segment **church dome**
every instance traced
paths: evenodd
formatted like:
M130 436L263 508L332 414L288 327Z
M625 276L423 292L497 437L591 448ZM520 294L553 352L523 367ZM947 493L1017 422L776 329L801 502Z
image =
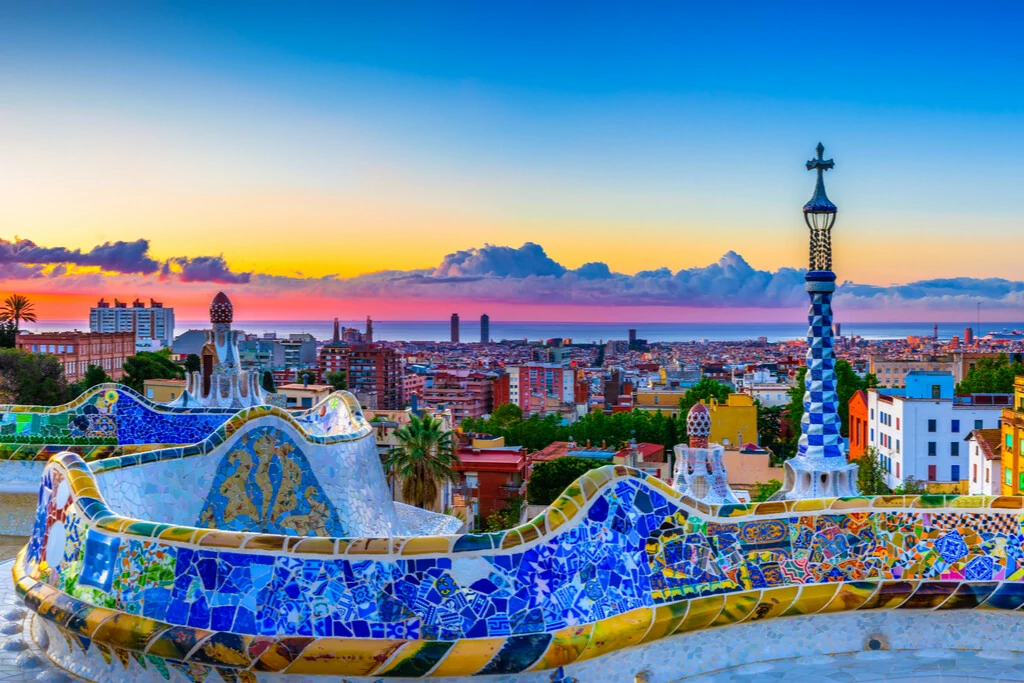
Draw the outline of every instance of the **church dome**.
M233 320L233 307L227 295L219 291L212 301L210 307L210 321L215 324L220 323L231 323Z

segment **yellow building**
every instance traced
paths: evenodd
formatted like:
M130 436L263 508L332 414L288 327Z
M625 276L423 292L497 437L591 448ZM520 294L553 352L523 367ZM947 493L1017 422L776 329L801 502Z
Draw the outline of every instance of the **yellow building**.
M1017 376L1014 382L1014 407L1002 410L1002 416L1003 446L1001 459L1004 476L1002 484L1002 495L1020 495L1024 490L1024 468L1021 463L1024 452L1024 376Z
M642 410L656 411L661 410L667 416L678 417L680 412L680 401L688 391L684 388L676 388L672 389L655 387L651 389L637 389L636 394L635 408Z
M144 383L143 395L152 401L159 403L168 403L178 398L185 389L185 380L181 379L146 379Z
M746 394L730 393L725 404L713 402L709 405L711 413L711 426L710 441L728 447L736 446L743 443L758 443L757 423L757 408L752 397Z

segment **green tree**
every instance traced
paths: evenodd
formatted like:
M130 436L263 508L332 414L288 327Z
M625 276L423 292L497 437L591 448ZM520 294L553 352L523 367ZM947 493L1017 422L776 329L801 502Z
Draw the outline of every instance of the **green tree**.
M872 447L862 456L854 460L858 467L858 487L860 494L866 496L887 495L892 492L886 484L887 471L882 465L878 452Z
M765 502L782 487L782 482L775 479L771 479L767 482L755 482L756 494L751 499L752 502Z
M12 320L7 321L0 321L0 348L15 348L18 331L17 324Z
M495 407L490 416L491 421L506 428L510 425L523 419L523 415L522 409L517 405L513 403L506 403Z
M926 493L927 489L925 483L916 479L914 476L910 475L905 478L902 484L896 487L892 492L896 495L917 495Z
M70 385L70 392L71 398L76 398L93 387L113 381L102 368L102 367L90 364L87 369L82 379Z
M0 321L6 322L10 321L14 323L16 332L21 330L21 322L37 322L37 316L35 312L34 304L26 297L22 295L14 293L6 298L0 310Z
M64 373L63 364L57 356L46 354L32 354L16 349L0 349L0 404L8 403L26 405L40 405L51 406L66 403L70 397L69 389Z
M168 379L183 378L184 374L183 368L170 360L169 355L161 352L140 352L124 361L123 368L125 374L122 383L141 393L144 389L145 379Z
M389 452L384 468L401 480L403 501L423 509L433 509L440 483L444 481L457 482L458 474L455 468L459 461L455 449L452 431L444 429L442 421L431 416L420 417L412 415L409 423L395 430L394 435L399 444Z
M596 459L567 456L552 460L537 462L533 467L527 487L527 501L532 505L549 505L555 501L570 484L587 472L606 463Z
M691 387L687 391L680 400L680 414L684 419L693 405L700 402L710 403L712 399L720 403L725 403L728 399L730 391L729 387L713 379L705 377L701 379Z
M347 389L346 373L342 370L332 371L327 373L325 377L326 382L336 391L342 391Z
M1005 354L1000 354L996 356L988 356L980 358L974 367L969 370L966 376L956 387L956 393L961 394L988 393L1013 393L1014 378L1018 375L1024 375L1024 363L1016 362L1011 364Z
M196 354L188 354L184 361L184 368L187 373L199 372L201 369L201 358Z
M496 510L486 517L482 525L483 532L492 532L510 529L518 525L525 502L522 496L514 496L508 500L500 510Z
M783 456L784 447L781 441L782 417L785 406L764 406L757 403L757 416L758 434L761 439L761 445L770 450L778 456Z
M271 394L276 393L276 388L272 372L268 371L264 371L262 375L261 384L264 391Z
M296 378L298 382L304 382L310 384L317 384L318 372L316 369L303 369L298 372Z

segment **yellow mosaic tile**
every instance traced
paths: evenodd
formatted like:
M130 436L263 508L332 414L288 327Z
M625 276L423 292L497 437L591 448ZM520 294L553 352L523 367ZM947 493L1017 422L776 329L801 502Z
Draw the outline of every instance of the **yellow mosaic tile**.
M295 661L285 670L286 674L367 676L373 674L406 641L398 640L355 639L334 637L317 638L306 647Z
M801 586L799 595L790 607L783 612L782 617L816 614L833 599L838 590L838 584L827 584L810 584Z
M784 586L763 590L760 599L744 621L757 621L779 616L793 604L799 592L799 586Z
M431 673L431 677L458 676L466 676L475 674L490 661L505 642L505 638L479 638L456 641L452 648L437 667Z
M910 597L916 589L919 581L885 581L881 585L868 600L863 603L858 609L868 610L873 609L892 609L898 607Z
M518 530L513 529L506 532L502 540L501 547L503 549L507 549L515 547L522 544L522 538Z
M123 613L116 613L110 618L102 622L93 635L93 639L107 644L140 652L144 651L149 642L155 637L170 628L168 624L140 616Z
M586 647L591 637L594 628L594 624L585 624L563 628L554 632L550 644L542 657L526 671L533 671L558 668L575 662Z
M546 526L548 530L548 533L552 533L567 522L566 518L556 509L550 508L546 513Z
M450 552L450 543L447 537L439 536L410 537L402 547L400 551L402 555L442 554Z
M384 538L379 538L375 539L369 538L367 539L361 539L353 540L348 547L346 553L349 555L362 555L387 554L391 547L390 539Z
M245 542L244 547L246 549L283 552L288 542L288 537L282 535L266 534L256 534L248 537Z
M859 608L873 596L878 589L879 582L873 581L869 582L854 582L841 584L835 596L818 614L855 610Z
M689 601L682 601L665 605L660 605L655 608L655 614L650 629L641 642L645 643L662 638L674 632L685 619L689 606Z
M684 633L705 628L718 617L725 602L725 597L721 595L698 598L694 598L689 601L689 607L686 617L673 634Z
M198 539L198 545L204 547L237 548L241 548L248 539L249 535L242 532L236 532L215 530L211 530L193 541L193 544Z
M892 508L901 508L905 507L905 497L901 495L894 495L892 496L877 496L872 499L872 507L875 508L885 509Z
M710 624L709 628L741 622L749 616L760 600L761 590L739 593L726 596L726 600L722 610L718 617Z
M838 498L833 500L829 507L830 510L845 510L871 508L871 499L866 497L853 497L851 498Z
M646 607L633 610L595 623L593 632L589 641L577 660L584 661L617 650L637 644L646 634L651 624L654 612L652 608Z
M784 514L789 511L784 501L771 501L765 502L757 503L755 507L755 514L758 516Z
M810 512L819 511L827 509L826 502L822 499L800 499L802 500L797 500L792 508L792 512Z
M326 555L333 555L335 552L335 542L333 538L313 537L306 537L299 541L290 551L296 553Z

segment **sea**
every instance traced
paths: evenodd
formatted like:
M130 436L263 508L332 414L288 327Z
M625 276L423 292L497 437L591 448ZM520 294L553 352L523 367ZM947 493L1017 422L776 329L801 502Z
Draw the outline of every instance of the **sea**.
M804 338L807 332L807 323L793 322L729 323L659 323L637 322L605 323L502 321L491 318L490 335L492 341L511 340L544 340L554 338L567 338L576 343L595 343L628 339L629 329L636 329L638 338L651 342L728 341L755 340L762 336L773 342ZM380 341L448 341L450 333L449 321L399 321L373 319L374 339ZM279 337L294 333L309 333L319 340L329 340L333 333L333 320L264 320L256 321L236 320L233 327L252 334L276 333ZM934 324L926 322L841 322L841 334L845 336L856 335L868 339L894 339L912 336L932 336ZM32 331L61 331L88 328L88 323L80 320L45 320L26 326ZM966 327L978 328L977 322L938 323L938 337L946 341L956 334L962 338ZM990 332L1001 333L1024 329L1024 322L981 323L982 336ZM462 320L460 335L462 342L480 341L479 322ZM209 321L180 321L176 322L176 335L191 329L209 329ZM342 326L364 329L366 320L339 321Z

